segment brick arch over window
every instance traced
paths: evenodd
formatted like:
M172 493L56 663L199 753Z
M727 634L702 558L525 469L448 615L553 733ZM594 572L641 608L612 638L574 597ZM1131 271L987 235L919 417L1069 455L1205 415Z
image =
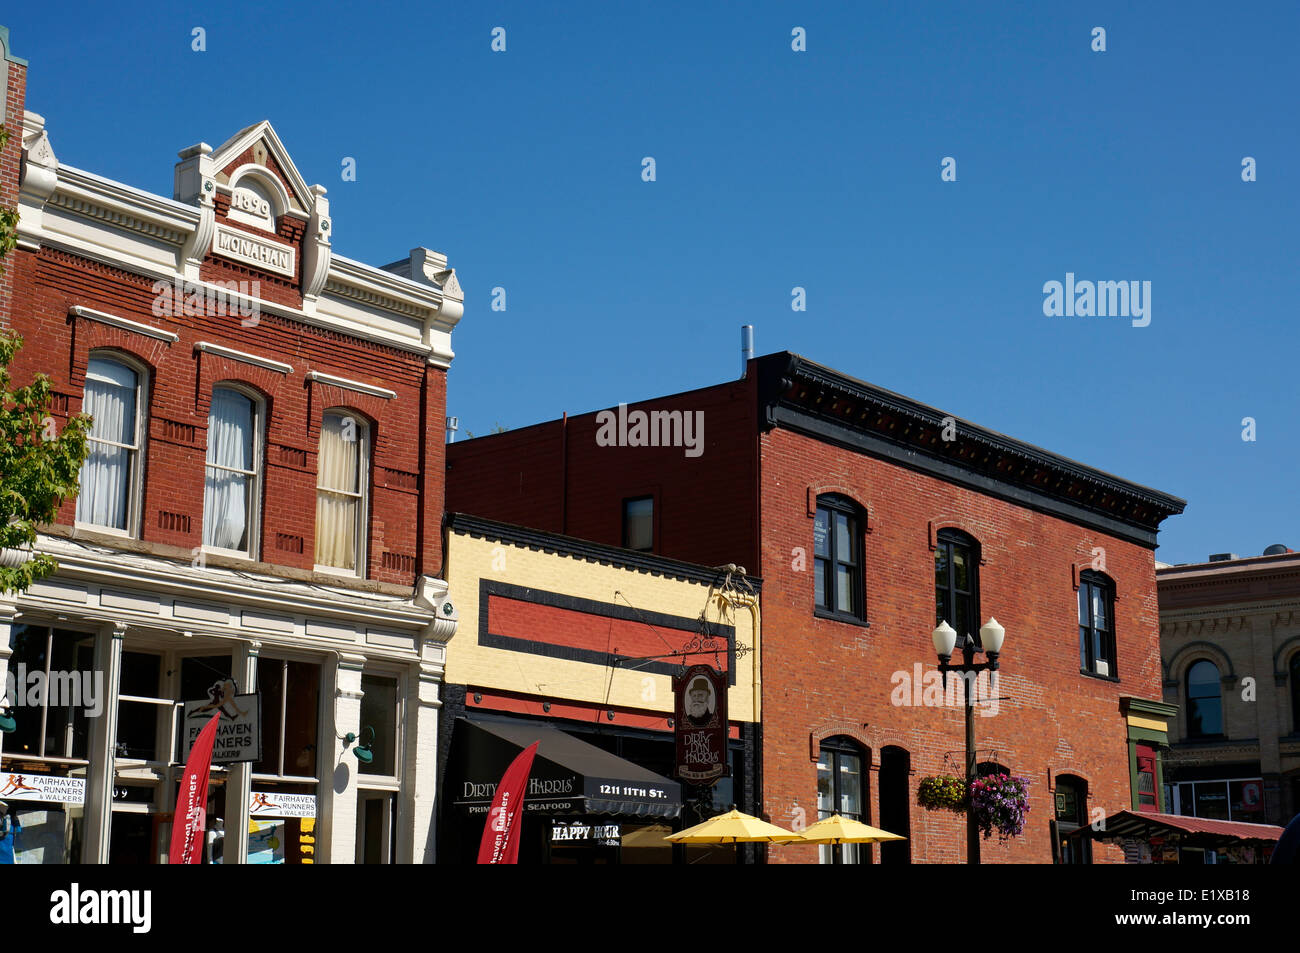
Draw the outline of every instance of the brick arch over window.
M858 744L863 750L865 758L864 768L872 764L872 753L874 749L872 740L859 724L840 720L826 720L817 724L810 733L809 739L810 761L815 764L819 761L821 742L833 737L846 737Z
M1300 654L1300 636L1294 636L1281 644L1274 655L1274 670L1276 679L1279 685L1287 679L1294 660L1293 656Z
M1185 679L1187 669L1197 660L1204 659L1214 662L1219 670L1221 678L1225 682L1237 680L1229 655L1218 645L1207 641L1188 642L1177 650L1167 663L1162 660L1166 685L1182 685Z
M151 383L156 380L157 365L155 360L150 360L151 356L156 357L143 340L136 340L129 334L120 339L110 335L104 336L111 339L106 343L91 346L79 351L74 351L72 372L70 376L70 385L84 394L87 369L92 358L101 358L113 360L120 360L124 363L138 365L138 369L148 376ZM106 330L112 331L117 330L110 328Z
M855 489L836 484L808 485L807 490L806 517L815 519L819 496L839 496L856 506L861 512L864 534L869 534L873 532L872 518L875 508L866 501L866 495L859 489Z
M72 328L71 364L69 378L71 386L79 390L84 388L86 371L92 351L116 351L146 366L151 377L156 373L158 364L172 343L141 333L70 313L68 318ZM157 325L161 331L164 320L150 318L151 326ZM130 320L145 324L143 320L132 314Z
M195 350L195 358L198 364L195 398L195 413L204 417L210 410L209 406L213 389L227 383L241 386L256 391L268 405L278 397L287 376L274 370L253 365L214 353Z
M939 534L944 530L960 533L971 538L977 546L979 553L978 563L982 566L987 564L985 538L993 536L992 529L980 523L967 520L958 520L946 517L931 519L927 524L928 532L928 547L931 552L937 550Z
M351 413L365 420L371 428L372 446L378 448L384 414L391 399L363 393L319 380L308 380L305 385L308 390L308 439L314 443L319 439L321 422L324 412L331 411Z

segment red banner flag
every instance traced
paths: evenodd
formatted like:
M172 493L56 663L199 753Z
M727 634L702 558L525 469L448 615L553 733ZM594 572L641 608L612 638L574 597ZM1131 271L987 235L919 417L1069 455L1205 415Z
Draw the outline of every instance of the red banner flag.
M212 754L221 712L217 710L198 736L186 763L175 808L169 858L169 864L197 864L201 862L204 844L207 796Z
M492 805L486 822L477 862L481 864L516 864L518 855L523 801L531 768L538 746L536 741L517 756L507 769L497 787Z

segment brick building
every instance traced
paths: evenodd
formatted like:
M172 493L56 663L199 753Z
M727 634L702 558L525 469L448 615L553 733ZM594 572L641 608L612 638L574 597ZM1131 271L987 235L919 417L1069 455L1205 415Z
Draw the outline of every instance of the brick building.
M1024 834L1004 845L986 841L982 859L1027 862L1080 859L1063 837L1079 825L1122 808L1160 810L1161 749L1166 740L1153 552L1160 521L1183 510L1183 500L1126 481L944 413L787 352L750 360L741 380L455 444L448 449L448 509L709 565L740 559L763 580L761 801L774 822L798 826L834 809L909 837L904 843L869 849L820 850L822 861L955 862L965 859L964 821L953 814L928 814L915 805L920 777L963 771L963 716L960 695L929 706L920 685L936 663L929 634L940 618L971 634L991 615L1007 628L999 690L975 719L980 770L1005 768L1030 780L1031 814ZM772 861L813 862L816 847L772 847ZM1120 860L1118 848L1098 846L1096 860Z
M1160 607L1164 700L1180 709L1176 722L1171 723L1171 749L1167 757L1166 780L1170 813L1220 820L1285 825L1300 809L1300 554L1277 544L1260 556L1239 558L1232 554L1213 556L1205 563L1159 567L1156 574Z
M247 708L230 696L259 694L260 756L215 767L209 838L221 841L225 862L419 861L431 856L439 687L446 642L456 627L441 574L445 389L452 331L463 311L463 295L445 257L422 247L380 268L334 253L326 189L306 183L268 121L251 124L215 149L202 142L181 151L171 196L154 195L59 162L43 117L24 109L26 64L10 55L7 33L0 32L7 75L5 123L14 134L0 161L0 201L20 209L19 246L4 261L0 322L26 339L11 371L20 385L40 371L53 378L55 427L82 410L96 416L78 498L67 501L37 547L59 559L60 572L0 606L0 676L51 671L102 680L97 706L26 695L14 709L18 729L0 736L0 796L19 809L28 861L156 861L166 856L176 785L192 723L179 708L187 700Z
M757 580L717 569L460 514L448 514L446 573L451 599L465 621L448 649L443 691L438 862L473 863L496 784L520 749L539 742L522 824L520 863L735 863L755 853L743 847L672 847L663 837L737 805L751 812L757 807L757 727L761 708L756 674L761 653ZM730 737L709 751L727 771L712 787L670 780L675 766L675 681L697 664L722 672Z

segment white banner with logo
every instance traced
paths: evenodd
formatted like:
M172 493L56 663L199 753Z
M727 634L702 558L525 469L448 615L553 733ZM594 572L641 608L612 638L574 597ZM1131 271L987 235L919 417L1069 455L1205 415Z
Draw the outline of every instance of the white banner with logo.
M8 771L0 773L0 801L39 801L82 805L85 801L86 780L82 778L29 774Z
M289 794L274 792L261 792L253 791L250 797L250 815L259 818L316 818L316 799L315 795Z

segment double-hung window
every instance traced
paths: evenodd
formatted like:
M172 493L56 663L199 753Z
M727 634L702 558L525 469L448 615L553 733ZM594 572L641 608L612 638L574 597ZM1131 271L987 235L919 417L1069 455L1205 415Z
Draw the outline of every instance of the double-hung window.
M144 381L143 371L121 360L100 356L91 358L88 364L83 411L94 417L88 440L88 454L80 473L75 520L80 524L107 528L131 534L137 531L138 522Z
M1217 737L1224 735L1222 707L1221 680L1219 670L1213 662L1202 659L1189 666L1186 677L1187 721L1189 738Z
M1080 664L1083 671L1098 675L1115 677L1116 673L1114 621L1113 617L1114 585L1107 577L1090 570L1080 574L1078 598L1080 653Z
M320 568L363 574L369 434L366 424L354 416L337 412L326 412L322 419L318 463L315 563Z
M240 391L229 387L214 388L209 418L208 443L205 472L203 542L205 546L255 557L256 549L257 504L260 497L259 475L260 447L257 433L260 416L258 402Z
M953 530L941 530L936 539L935 562L936 624L946 622L958 633L957 648L961 648L967 635L979 643L978 545L969 535Z
M816 613L821 614L859 621L865 618L862 545L858 507L842 497L824 496L818 498L814 526L814 588Z

